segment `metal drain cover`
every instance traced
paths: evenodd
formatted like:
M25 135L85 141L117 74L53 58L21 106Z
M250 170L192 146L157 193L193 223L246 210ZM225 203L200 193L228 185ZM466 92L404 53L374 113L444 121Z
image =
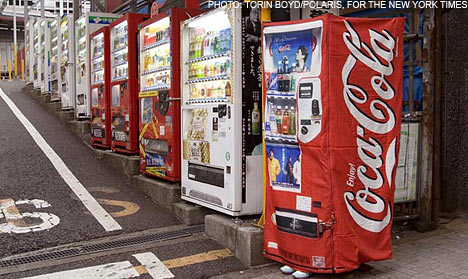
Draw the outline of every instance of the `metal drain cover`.
M195 226L183 229L165 232L151 234L140 236L135 236L122 239L85 245L64 248L52 251L46 251L42 253L31 255L16 257L12 256L5 259L0 259L0 268L14 267L15 266L34 263L51 260L56 260L66 258L79 256L116 249L149 243L159 242L191 236L195 234L204 232L204 225L199 226Z

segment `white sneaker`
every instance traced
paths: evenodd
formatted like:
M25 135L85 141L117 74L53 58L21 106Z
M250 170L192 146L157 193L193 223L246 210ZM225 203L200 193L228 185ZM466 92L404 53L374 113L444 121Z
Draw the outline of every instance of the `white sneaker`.
M295 271L294 269L286 265L285 265L280 268L280 269L283 274L290 275L294 273Z
M294 271L296 272L292 273L292 275L295 279L299 279L308 278L310 274L305 272L298 271Z

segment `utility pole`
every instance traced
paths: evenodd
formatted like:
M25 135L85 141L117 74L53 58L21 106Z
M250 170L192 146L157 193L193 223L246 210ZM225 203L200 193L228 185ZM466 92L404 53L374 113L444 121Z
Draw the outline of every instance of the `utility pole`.
M14 47L14 77L16 78L18 74L17 72L18 68L17 61L17 39L16 20L16 0L13 0L13 29Z
M73 21L72 25L77 20L80 15L79 16L80 6L80 2L82 1L78 0L73 0Z
M23 3L24 12L22 13L24 14L23 18L24 24L24 39L29 38L29 42L30 46L29 49L30 53L32 48L33 50L33 45L32 47L30 43L31 41L31 37L30 39L31 34L29 32L29 36L26 35L29 30L32 29L29 25L29 24L27 25L31 28L26 28L27 23L29 22L28 9L28 1L26 0L24 0ZM31 54L25 52L25 60L27 55L28 57L28 63L27 67L29 68L28 71L29 72L31 68ZM32 76L31 72L27 78L30 81L32 81L31 74Z

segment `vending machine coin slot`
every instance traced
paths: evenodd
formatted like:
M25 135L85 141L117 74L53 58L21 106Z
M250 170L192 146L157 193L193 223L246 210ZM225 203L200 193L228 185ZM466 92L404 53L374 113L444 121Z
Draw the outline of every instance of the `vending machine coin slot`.
M104 86L103 84L102 86L100 86L99 90L99 94L98 96L99 100L103 98L104 94L104 89L105 91Z
M161 114L162 115L166 115L168 110L170 101L169 98L169 92L167 91L163 91L158 93L158 103L155 104L156 110L158 110Z
M308 143L314 139L321 131L321 107L320 80L316 78L305 78L299 81L297 104L297 114L300 131L298 134L298 139L304 143Z
M218 108L218 117L221 118L225 117L227 114L227 105L219 105Z
M120 90L121 88L120 93L120 97L123 98L125 91L126 89L127 91L128 84L127 82L123 82L121 85Z

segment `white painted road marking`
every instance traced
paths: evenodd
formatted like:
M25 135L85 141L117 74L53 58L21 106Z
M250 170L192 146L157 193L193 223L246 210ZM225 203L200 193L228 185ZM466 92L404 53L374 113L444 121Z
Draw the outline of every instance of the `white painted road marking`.
M133 255L145 268L149 275L150 275L154 278L161 279L174 278L174 276L169 270L164 263L159 260L153 253L149 252L145 253L142 253Z
M90 267L58 272L47 274L31 277L23 278L26 279L91 279L95 278L118 279L123 279L139 277L140 275L138 272L129 261L121 261L123 262L118 262Z
M64 180L89 211L104 228L107 231L121 230L121 227L110 214L103 209L103 208L85 188L69 169L58 155L50 146L32 124L4 92L0 87L0 96L5 102L25 128L53 165Z
M24 278L25 279L85 279L100 278L119 279L123 279L139 277L141 273L137 270L143 270L144 273L148 273L152 278L159 279L163 279L174 278L174 276L164 264L151 252L132 255L143 265L138 267L133 266L129 261L116 262L109 264L105 264L96 266L77 269L59 272ZM145 268L141 269L141 267Z
M27 233L48 230L56 226L60 223L60 219L56 215L42 212L22 213L18 210L17 205L27 204L32 205L37 209L46 208L52 206L47 202L39 199L14 201L13 199L6 199L4 200L0 200L0 219L5 218L8 223L0 223L0 233ZM41 220L41 223L29 225L24 221L24 217L32 218Z
M142 265L134 266L127 261L108 264L59 272L24 278L22 279L86 279L101 278L124 279L138 277L142 274L147 274L156 279L166 279L176 277L168 270L170 269L211 261L227 258L233 256L232 252L228 249L223 249L219 250L214 250L199 254L172 259L162 262L151 252L142 253L133 255Z

